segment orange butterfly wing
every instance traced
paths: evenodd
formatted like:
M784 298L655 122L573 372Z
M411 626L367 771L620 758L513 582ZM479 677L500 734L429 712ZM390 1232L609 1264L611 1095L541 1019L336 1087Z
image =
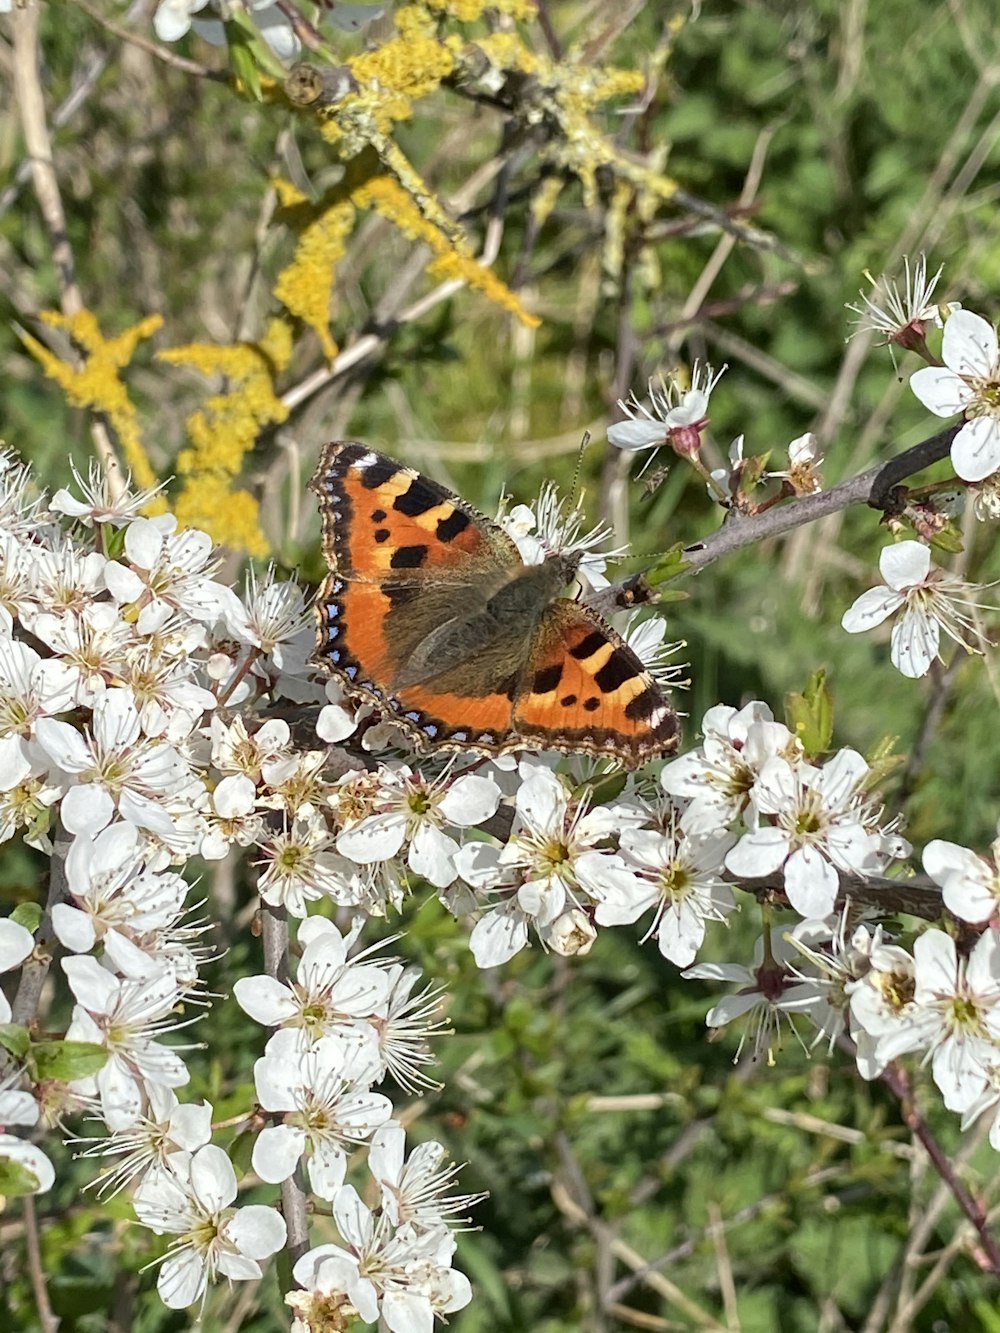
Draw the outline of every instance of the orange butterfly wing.
M440 484L364 446L350 441L327 445L311 483L320 498L325 553L331 570L318 596L317 660L340 676L349 688L386 710L422 743L460 749L497 747L512 725L512 691L504 681L491 693L469 696L435 692L422 684L393 689L392 682L429 632L455 613L456 606L484 604L491 589L522 563L516 546L499 527Z
M516 546L500 527L438 483L356 442L334 442L325 448L311 485L319 496L329 573L317 599L317 660L342 678L347 687L391 715L422 745L495 754L522 748L549 748L616 757L630 767L677 748L679 723L655 682L619 635L586 605L559 597L546 606L521 654L512 655L494 642L469 655L469 669L412 684L404 684L406 667L436 628L457 615L475 614L523 565ZM467 690L455 691L456 674Z
M680 738L679 718L667 703L658 684L618 633L586 605L560 597L548 609L537 634L523 691L516 697L513 722L515 734L525 745L615 756L630 767L676 749Z

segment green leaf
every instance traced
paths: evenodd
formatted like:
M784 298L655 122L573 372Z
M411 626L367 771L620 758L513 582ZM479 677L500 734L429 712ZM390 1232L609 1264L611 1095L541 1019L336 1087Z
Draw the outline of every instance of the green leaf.
M102 1068L107 1061L108 1053L104 1047L92 1042L72 1041L43 1041L31 1045L30 1056L38 1079L54 1079L62 1081L69 1081L94 1074Z
M961 552L965 549L963 540L959 532L951 523L930 537L930 544L933 549L952 554Z
M866 790L872 790L878 787L885 778L905 762L905 756L895 752L895 747L899 739L897 735L885 735L879 740L866 757L870 770L865 783Z
M833 732L833 705L832 696L826 684L826 671L820 668L810 676L803 693L788 692L785 701L786 723L801 741L807 756L811 758L827 752L831 748Z
M9 1023L0 1025L0 1044L19 1060L24 1060L28 1053L30 1045L30 1039L27 1029L19 1025Z
M649 583L654 586L672 579L678 576L688 568L688 563L684 557L684 547L680 542L661 555L654 566L649 570L646 576Z
M259 76L261 71L282 83L287 76L287 70L270 49L249 14L233 7L230 19L224 24L228 46L230 63L234 74L253 96L256 101L264 100Z
M42 921L43 910L39 903L32 902L22 902L16 906L10 918L26 929L34 935Z
M238 1175L247 1174L251 1169L251 1163L252 1151L255 1140L255 1136L247 1130L238 1134L227 1149L228 1154Z
M255 58L254 44L251 38L233 23L227 23L226 28L230 67L239 83L249 91L255 101L259 102L263 100L258 64Z
M40 1183L39 1178L21 1162L5 1157L0 1159L0 1196L11 1197L20 1197L38 1192Z

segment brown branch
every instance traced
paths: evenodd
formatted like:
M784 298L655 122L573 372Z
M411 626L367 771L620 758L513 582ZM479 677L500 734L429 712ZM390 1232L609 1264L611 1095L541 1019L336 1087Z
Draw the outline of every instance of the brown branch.
M904 1122L926 1151L936 1171L949 1188L958 1206L976 1230L992 1272L1000 1274L1000 1246L988 1226L988 1218L983 1208L973 1197L959 1178L950 1159L931 1131L915 1102L906 1072L897 1064L889 1064L879 1078L899 1100L901 1114Z
M802 497L787 505L748 517L733 510L724 525L711 535L686 547L684 553L685 566L683 572L693 572L739 550L793 530L856 504L866 504L882 510L895 506L895 490L904 478L920 471L947 456L953 439L961 427L956 425L936 434L890 460L816 494Z
M40 56L38 42L39 7L32 4L15 8L11 16L14 36L14 86L34 191L49 239L63 315L77 315L83 308L53 154L40 75ZM122 493L124 484L107 428L102 421L91 421L92 440L114 498Z
M102 14L84 0L76 0L77 5L96 23L114 36L148 53L168 66L197 77L227 83L231 81L227 71L214 70L182 56L139 33L119 25Z
M11 1006L11 1022L27 1028L36 1019L43 988L52 963L57 944L52 927L52 908L67 898L66 858L72 839L58 821L53 831L53 850L50 862L48 893L43 917L35 937L35 945L32 953L24 963L16 993Z
M59 1318L55 1316L49 1300L42 1257L37 1213L33 1196L27 1194L21 1202L25 1224L25 1238L30 1278L40 1325L44 1333L56 1333L60 1323Z
M76 278L74 260L68 237L66 219L55 169L39 72L38 32L39 10L36 4L15 8L11 16L14 38L13 48L14 87L35 194L48 234L53 260L56 267L63 314L76 314L83 305Z
M282 1211L287 1229L287 1249L291 1266L309 1249L307 1196L302 1183L301 1163L294 1173L281 1186ZM289 978L289 929L287 911L262 902L261 909L263 950L266 974L286 984Z

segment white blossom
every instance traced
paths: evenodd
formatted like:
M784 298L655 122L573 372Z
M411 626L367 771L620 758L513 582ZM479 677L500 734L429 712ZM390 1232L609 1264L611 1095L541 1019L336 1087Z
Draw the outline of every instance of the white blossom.
M255 1063L254 1074L258 1101L265 1110L283 1115L282 1123L264 1128L255 1142L252 1159L254 1169L261 1178L276 1184L290 1176L304 1154L311 1189L323 1199L332 1200L343 1183L347 1165L346 1144L364 1142L377 1126L390 1118L393 1107L387 1096L369 1091L377 1073L377 1064L368 1045L349 1032L342 1038L324 1035L306 1051L289 1054L266 1054Z
M839 873L863 875L881 870L888 858L886 846L874 827L873 814L862 790L870 769L859 753L842 749L820 769L804 762L794 765L776 755L765 762L752 791L753 825L726 857L725 866L735 878L761 878L781 871L786 895L791 906L805 918L824 918L833 911L839 887Z
M861 303L848 305L848 309L858 315L858 332L869 330L880 335L884 342L914 349L923 348L926 324L942 325L945 316L959 307L955 304L942 306L932 300L943 266L928 278L926 256L920 254L911 270L909 258L904 256L904 275L902 292L896 282L883 274L876 280L868 276L873 289L870 295L860 292Z
M934 881L941 886L944 905L959 919L976 924L984 923L997 916L1000 911L1000 876L997 869L997 856L1000 851L1000 838L993 843L990 861L964 847L944 840L934 840L928 843L923 852L924 868Z
M946 418L963 412L966 420L951 445L951 459L957 475L966 481L978 482L1000 468L1000 353L996 329L978 314L960 309L950 314L945 324L942 343L943 367L929 366L917 370L910 378L910 386L917 398L935 415Z
M909 540L882 549L879 564L885 587L871 589L862 594L842 616L842 627L849 633L865 632L899 612L891 634L890 659L903 675L912 678L923 676L940 653L940 634L941 630L969 652L982 652L987 640L976 624L972 613L977 605L971 597L979 588L941 570L932 569L930 551L922 543Z
M254 1280L263 1276L259 1261L270 1256L286 1243L286 1225L276 1209L258 1204L235 1209L232 1205L237 1195L237 1183L232 1164L223 1149L209 1144L192 1153L182 1152L171 1154L165 1166L152 1168L137 1189L132 1202L139 1222L158 1233L176 1235L162 1262L156 1288L167 1307L181 1309L202 1300L209 1284L220 1275L230 1280Z
M328 1298L340 1295L369 1324L380 1318L389 1333L432 1333L435 1315L443 1316L467 1305L473 1295L466 1277L450 1267L456 1243L448 1227L419 1231L409 1224L394 1229L383 1213L377 1218L363 1203L352 1186L340 1189L334 1204L334 1216L345 1246L321 1245L301 1257L292 1271L296 1280L309 1291Z
M165 969L141 979L118 979L89 956L63 957L62 966L77 1001L66 1038L103 1045L109 1054L106 1062L93 1078L78 1080L75 1086L85 1093L95 1091L100 1099L102 1116L112 1130L126 1128L135 1123L142 1111L144 1085L151 1082L168 1088L187 1084L190 1074L177 1052L158 1043L157 1037L177 1028L180 1022L170 1017L181 995L174 973Z
M690 803L682 817L684 829L695 832L722 831L742 816L763 765L773 756L782 756L795 763L801 755L801 744L788 728L776 721L766 704L754 701L739 710L727 705L716 705L707 711L702 722L703 745L666 764L660 774L661 785L669 796L685 798Z
M413 1148L408 1159L405 1155L405 1132L398 1122L391 1120L380 1126L373 1136L369 1150L368 1169L381 1190L382 1208L389 1221L396 1227L409 1223L423 1231L470 1220L456 1216L486 1196L480 1195L447 1195L459 1172L458 1165L445 1165L447 1154L444 1146L430 1139Z
M117 810L121 818L156 833L169 834L174 823L163 805L163 798L190 781L189 769L173 747L141 734L140 720L131 691L123 688L107 691L95 704L91 731L85 736L68 723L44 717L35 727L38 740L59 769L74 776L76 781L61 803L62 821L71 833L96 832L107 825Z
M754 1059L766 1052L768 1065L774 1064L774 1047L779 1046L782 1028L787 1025L798 1038L794 1015L815 1007L819 993L813 980L803 980L792 963L801 955L776 927L766 936L759 936L753 951L753 965L713 963L694 964L681 974L686 978L735 984L738 989L715 1004L707 1014L706 1023L710 1028L721 1028L738 1019L748 1018ZM739 1059L748 1034L744 1033L740 1040L735 1059Z
M654 914L645 937L655 933L661 954L681 968L691 965L704 938L708 920L721 920L736 907L732 891L721 878L725 856L736 838L728 832L687 835L676 817L670 817L663 832L649 828L625 829L619 842L627 865L638 873L633 881L608 886L597 905L594 917L599 925L631 924L652 907Z
M455 860L460 844L444 830L445 824L460 828L475 826L495 814L502 793L489 777L471 774L453 778L448 773L431 782L404 766L396 770L382 769L378 791L370 799L376 811L343 828L336 838L337 852L362 865L393 859L407 846L406 860L411 870L439 888L446 888L457 876Z
M335 924L323 917L314 916L302 921L297 940L303 951L298 962L295 982L286 984L270 976L245 976L235 981L234 992L237 1001L247 1014L263 1025L298 1029L312 1042L358 1020L384 1013L389 1001L391 982L390 972L386 965L366 961L367 952L353 959L348 958L348 949L358 936L355 929L346 939Z
M591 807L586 799L572 802L566 785L547 769L537 766L522 783L515 798L516 820L507 842L500 849L484 843L467 843L454 859L460 876L472 888L487 896L500 895L501 903L486 912L473 929L469 944L480 967L494 966L507 960L527 943L529 921L543 932L570 907L601 899L611 885L620 884L627 893L636 877L619 854L600 846L627 823L638 823L642 816L621 806Z
M618 406L627 419L608 427L608 441L620 449L633 450L670 444L679 454L696 454L701 446L701 434L707 424L707 415L710 397L727 367L714 371L711 366L695 361L692 367L689 387L685 387L677 378L650 380L648 386L649 408L633 397L628 402L619 400Z

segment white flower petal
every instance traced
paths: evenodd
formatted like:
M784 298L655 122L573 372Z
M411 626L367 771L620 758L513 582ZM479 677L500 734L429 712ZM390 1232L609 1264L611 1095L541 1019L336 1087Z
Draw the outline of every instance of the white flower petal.
M243 1254L255 1260L266 1258L275 1253L284 1245L287 1235L286 1223L275 1208L262 1205L248 1205L240 1208L227 1225L226 1230L228 1236Z
M892 627L890 646L890 660L905 677L913 679L924 676L938 655L940 644L940 628L938 620L913 607L906 611Z
M974 396L972 389L952 370L942 367L924 367L914 372L909 379L910 388L921 403L932 413L941 417L953 416L963 411Z
M942 343L942 358L948 367L956 373L984 379L990 377L998 361L998 339L996 329L982 317L972 311L958 309L945 322Z
M264 1180L270 1183L281 1183L292 1175L305 1148L305 1130L286 1125L266 1126L255 1140L251 1161L254 1171Z
M931 554L929 548L921 542L905 540L883 548L879 558L880 573L888 587L900 592L924 583L931 569Z
M842 628L849 633L858 633L867 631L881 623L898 609L904 600L900 593L887 588L876 587L863 592L844 613L841 622Z
M1000 469L1000 421L995 416L983 415L968 421L959 431L951 446L951 459L957 475L966 481L975 482L982 480Z
M664 444L666 437L666 428L664 422L639 420L626 420L608 427L607 436L609 443L621 449L632 450L651 447Z

